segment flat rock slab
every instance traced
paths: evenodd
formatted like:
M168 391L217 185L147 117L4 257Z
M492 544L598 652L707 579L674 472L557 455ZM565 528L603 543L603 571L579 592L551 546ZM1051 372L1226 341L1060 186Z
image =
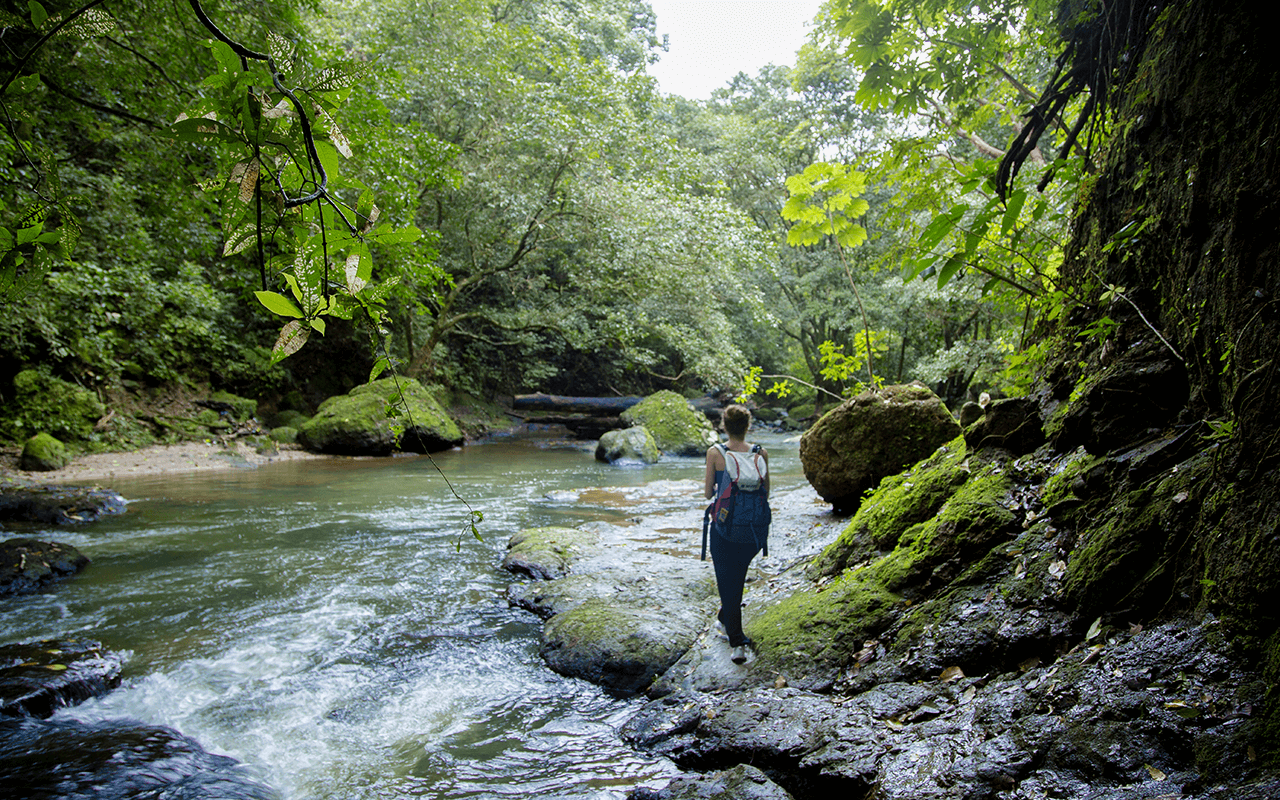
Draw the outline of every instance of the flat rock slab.
M98 800L134 800L138 798L165 798L171 800L279 800L278 792L252 779L238 760L210 753L192 739L170 728L122 720L84 723L72 720L23 719L0 719L0 769L6 798L94 798Z
M54 542L49 542L26 538L16 538L0 543L0 597L28 594L42 590L61 578L76 574L89 564L89 559L72 546Z
M43 486L0 482L0 522L33 522L45 524L65 525L92 522L105 515L124 513L127 504L124 498L115 492L94 487Z
M106 650L97 642L77 641L44 641L35 643L13 644L0 647L0 716L25 716L45 718L61 707L73 705L104 694L120 684L122 665L120 657Z

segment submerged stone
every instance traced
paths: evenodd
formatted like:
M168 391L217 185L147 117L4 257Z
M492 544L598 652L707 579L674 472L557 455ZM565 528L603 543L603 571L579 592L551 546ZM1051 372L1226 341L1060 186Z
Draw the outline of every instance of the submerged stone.
M47 587L59 579L78 573L89 564L89 559L72 546L54 542L48 542L27 538L16 538L0 543L0 597L29 594Z

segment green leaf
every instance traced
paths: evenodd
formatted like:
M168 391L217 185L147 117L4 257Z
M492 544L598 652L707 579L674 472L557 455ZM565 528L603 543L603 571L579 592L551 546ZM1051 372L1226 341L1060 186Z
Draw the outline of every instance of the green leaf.
M961 203L954 206L946 213L936 216L922 232L917 241L917 246L923 250L930 251L944 238L952 232L958 222L969 209L969 205Z
M373 232L367 237L385 245L417 242L422 236L421 230L415 226L409 225L399 228L393 227L390 223L384 223L373 230Z
M34 28L38 30L44 25L48 18L48 14L42 5L34 0L29 0L28 5L31 20Z
M1027 197L1027 192L1023 189L1019 189L1011 194L1008 201L1006 210L1002 220L1001 229L1001 234L1007 236L1016 224Z
M937 285L939 289L943 288L952 278L965 264L964 258L959 254L954 254L948 258L938 275Z
M255 295L261 304L273 313L282 316L297 318L302 318L304 315L290 299L276 292L264 291L256 291Z
M247 146L248 142L239 132L219 121L204 117L191 118L187 117L174 122L168 129L169 135L179 141L205 145L223 143Z
M384 356L377 358L374 364L369 375L368 382L374 381L387 369L391 366L389 359Z

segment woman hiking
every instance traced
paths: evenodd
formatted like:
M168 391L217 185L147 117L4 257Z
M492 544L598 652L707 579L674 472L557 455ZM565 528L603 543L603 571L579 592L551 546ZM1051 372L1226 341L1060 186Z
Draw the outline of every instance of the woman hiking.
M750 562L765 544L771 514L767 503L769 490L768 455L763 447L744 441L752 419L749 409L737 404L725 407L722 419L728 438L728 444L716 444L707 450L703 493L707 499L719 498L707 512L712 515L710 530L710 546L721 606L717 616L728 637L734 664L746 663L746 647L752 644L742 630L741 604L746 575Z

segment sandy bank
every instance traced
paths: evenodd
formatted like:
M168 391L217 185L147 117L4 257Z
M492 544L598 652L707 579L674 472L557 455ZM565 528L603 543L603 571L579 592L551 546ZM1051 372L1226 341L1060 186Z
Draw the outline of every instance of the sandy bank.
M108 483L114 478L146 475L223 470L283 461L330 458L324 455L309 452L296 445L280 445L279 452L273 455L260 455L251 448L237 442L225 444L213 442L188 442L180 444L151 446L137 451L94 454L77 457L68 467L52 472L25 472L17 469L18 452L0 453L0 475L34 483Z

